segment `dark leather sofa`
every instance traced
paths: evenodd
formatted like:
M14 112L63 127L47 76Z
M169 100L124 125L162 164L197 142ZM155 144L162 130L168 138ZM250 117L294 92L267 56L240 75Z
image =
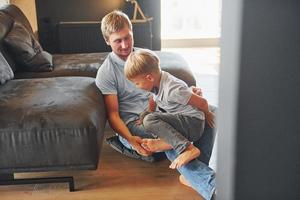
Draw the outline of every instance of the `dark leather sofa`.
M16 6L10 5L0 9L0 47L1 53L11 68L14 74L14 79L8 81L0 86L0 184L34 183L35 181L15 180L13 174L19 172L53 171L60 170L92 170L97 168L104 134L104 129L106 121L106 114L102 96L94 83L94 78L86 76L85 69L79 71L67 64L64 70L59 70L60 66L53 66L54 70L47 72L27 72L19 62L17 58L7 47L5 40L6 36L14 29L14 23L18 22L23 24L29 32L33 34L29 23L23 13ZM45 179L45 182L65 181L70 182L70 190L73 190L72 181L69 177ZM71 76L73 74L77 76Z
M14 78L0 85L0 184L15 184L24 183L24 180L19 182L14 178L13 174L19 172L30 172L72 170L93 170L97 168L103 140L106 120L106 113L102 95L94 83L94 78L103 61L108 53L64 54L52 55L52 63L51 70L42 72L29 71L20 63L18 59L7 46L5 39L14 28L16 23L21 23L32 36L33 34L31 26L27 19L20 9L13 4L0 8L0 49L1 53L13 72ZM195 80L184 59L177 54L168 52L156 52L161 59L162 69L168 71L191 85L195 85ZM58 180L45 179L45 182L54 182ZM73 180L67 179L71 186ZM66 181L63 176L61 182ZM33 183L34 179L28 182Z

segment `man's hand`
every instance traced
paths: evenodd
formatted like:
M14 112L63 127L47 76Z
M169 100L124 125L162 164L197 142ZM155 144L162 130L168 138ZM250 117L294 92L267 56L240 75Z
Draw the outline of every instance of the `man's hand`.
M149 151L148 151L142 147L142 139L140 137L136 136L132 136L128 141L136 151L140 154L144 156L149 156L153 153Z
M196 86L191 86L192 91L193 93L198 95L202 97L202 92L201 88L195 87Z
M205 112L205 116L207 124L212 128L216 127L215 126L215 117L214 113L213 113L209 111L206 113Z

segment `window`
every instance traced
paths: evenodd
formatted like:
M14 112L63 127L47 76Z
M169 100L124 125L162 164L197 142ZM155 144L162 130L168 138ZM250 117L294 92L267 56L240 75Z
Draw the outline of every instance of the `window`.
M9 0L0 0L0 7L9 3Z
M162 35L162 39L187 39L210 38L220 38L221 20L221 0L161 0L161 9L162 25L161 29Z

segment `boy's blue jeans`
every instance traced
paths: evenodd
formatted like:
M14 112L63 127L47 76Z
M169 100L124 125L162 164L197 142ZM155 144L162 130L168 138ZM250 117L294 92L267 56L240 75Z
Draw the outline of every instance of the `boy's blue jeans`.
M208 165L211 155L215 137L215 130L211 128L206 125L203 133L200 139L194 142L194 145L201 150L200 157L190 162L178 169L178 170L198 193L199 193L206 199L210 199L215 190L215 174L213 170L207 166ZM132 134L139 136L143 138L153 138L152 134L147 132L142 125L136 125L135 120L127 125ZM175 150L169 150L164 152L170 161L173 161L178 155ZM128 148L132 148L130 144L123 138L119 137L120 141ZM215 108L211 107L211 111L214 112Z

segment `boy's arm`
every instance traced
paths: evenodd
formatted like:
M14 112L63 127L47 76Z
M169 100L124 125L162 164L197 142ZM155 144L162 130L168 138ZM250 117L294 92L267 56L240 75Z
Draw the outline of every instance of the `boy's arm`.
M188 102L188 104L199 109L199 110L203 111L205 115L206 121L210 127L214 127L215 126L215 122L214 121L215 117L213 113L209 111L209 108L208 103L206 99L200 96L193 93L192 94Z
M201 88L194 86L189 87L191 88L193 93L198 95L202 97L203 95L202 96L202 92Z
M152 95L151 95L148 100L148 109L144 111L140 114L139 119L137 122L137 125L139 125L143 123L143 121L144 117L150 113L155 111L156 110L156 106L157 106L155 101L154 100Z
M146 150L141 146L142 141L141 137L133 136L119 115L119 108L118 99L117 95L104 95L104 99L106 108L108 115L108 120L110 124L111 128L127 140L139 154L144 155L146 156L151 154L152 153Z

